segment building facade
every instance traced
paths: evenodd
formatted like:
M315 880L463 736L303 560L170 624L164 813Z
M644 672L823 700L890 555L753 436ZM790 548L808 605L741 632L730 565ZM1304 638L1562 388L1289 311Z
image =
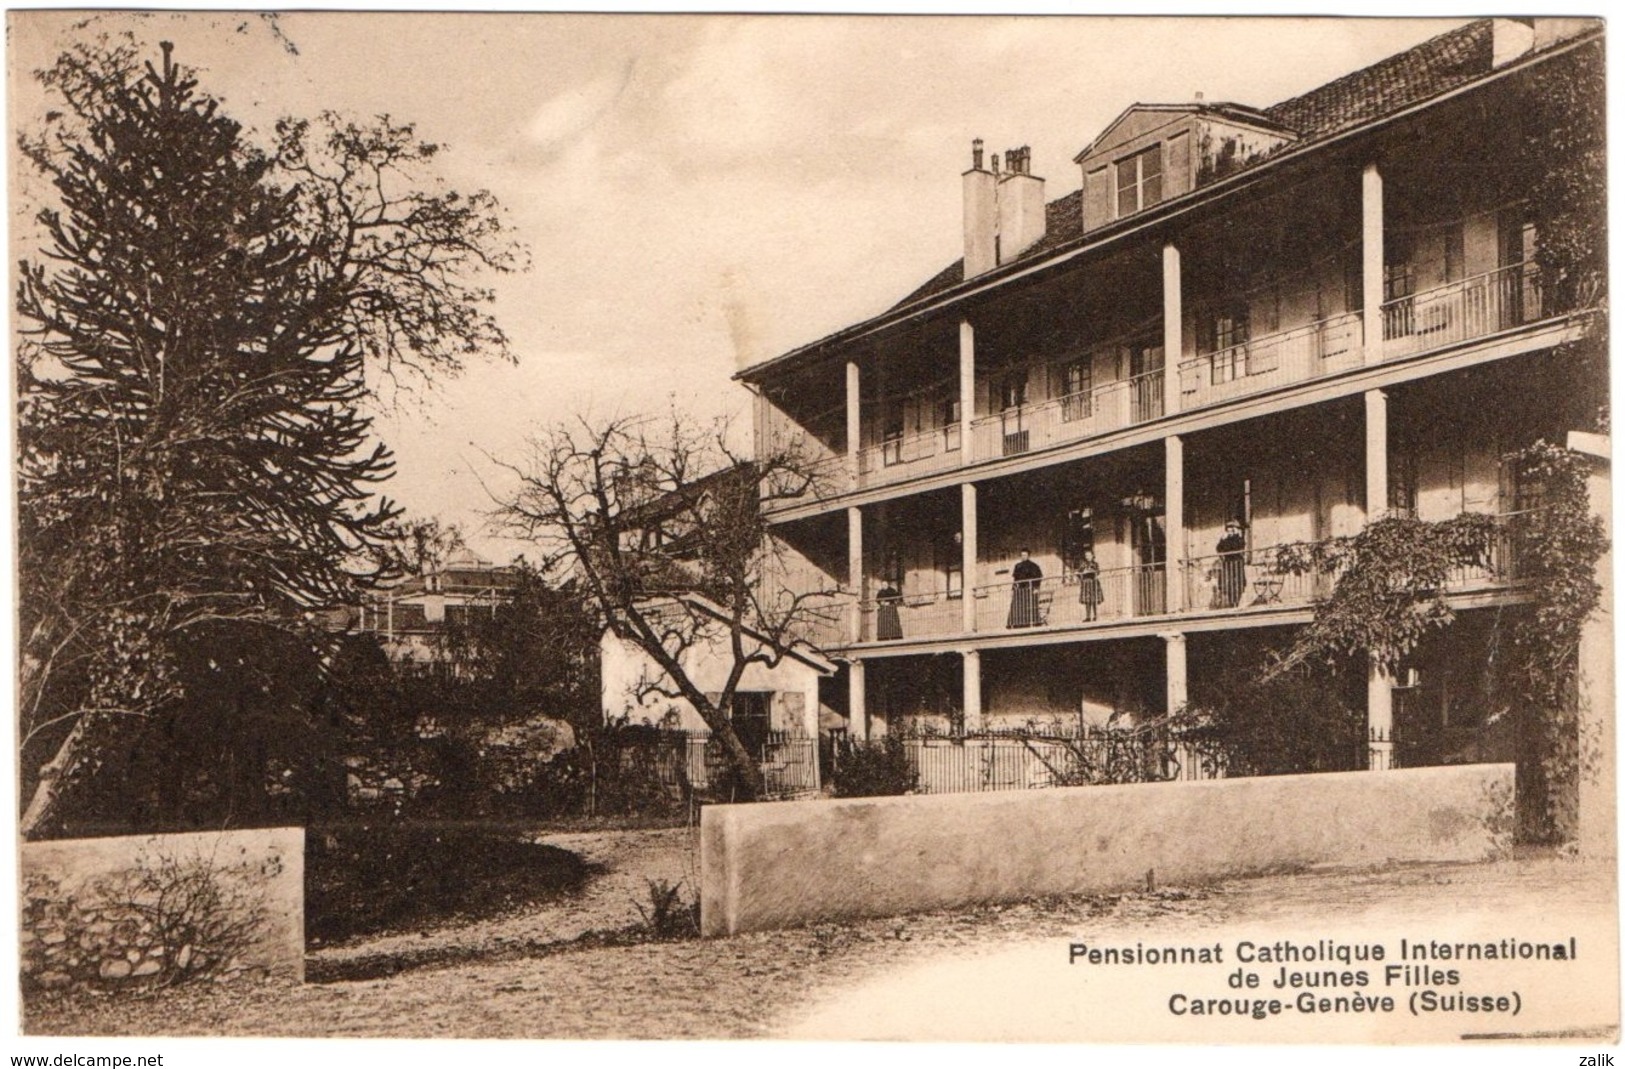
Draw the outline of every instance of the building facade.
M1207 102L1132 105L1077 154L1077 191L1049 200L1025 149L990 153L977 141L964 174L964 257L884 313L738 373L755 395L757 450L798 449L821 476L802 498L772 506L785 587L840 586L848 599L840 625L817 639L843 666L833 698L859 739L898 729L950 736L1044 724L1099 726L1150 719L1187 706L1193 688L1306 622L1337 577L1288 564L1315 543L1358 533L1370 520L1397 513L1435 521L1470 512L1505 518L1540 507L1508 456L1525 446L1597 429L1607 372L1574 351L1601 324L1593 294L1559 292L1538 266L1542 232L1527 149L1539 80L1602 49L1600 24L1590 19L1482 19L1270 108ZM1465 759L1497 752L1497 699L1466 676L1457 644L1480 647L1497 613L1520 600L1516 539L1505 537L1448 583L1458 622L1396 675L1371 668L1363 687L1371 768L1393 766L1395 732L1416 744L1411 761Z

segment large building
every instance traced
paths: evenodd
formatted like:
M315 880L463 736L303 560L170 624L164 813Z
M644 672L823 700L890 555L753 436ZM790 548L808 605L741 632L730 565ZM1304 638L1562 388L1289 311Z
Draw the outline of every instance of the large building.
M1552 114L1552 75L1599 67L1602 26L1592 19L1492 19L1473 22L1297 97L1267 107L1205 101L1132 105L1077 152L1075 192L1050 200L1025 148L993 153L976 142L963 175L964 257L883 313L738 373L755 395L758 450L794 445L815 460L822 476L802 498L770 506L788 586L839 586L851 599L843 626L819 640L843 665L830 696L858 738L900 728L948 736L1031 724L1131 722L1185 707L1195 689L1307 621L1336 576L1287 565L1313 543L1354 534L1383 514L1441 520L1469 511L1503 518L1539 507L1508 455L1540 439L1561 444L1605 426L1606 367L1576 353L1601 327L1596 291L1542 277L1543 210L1535 188L1570 161L1530 156ZM1520 601L1515 539L1507 537L1448 584L1457 623L1395 674L1373 668L1352 688L1368 714L1370 767L1391 767L1396 725L1415 762L1467 758L1496 748L1497 699L1471 678L1499 611Z

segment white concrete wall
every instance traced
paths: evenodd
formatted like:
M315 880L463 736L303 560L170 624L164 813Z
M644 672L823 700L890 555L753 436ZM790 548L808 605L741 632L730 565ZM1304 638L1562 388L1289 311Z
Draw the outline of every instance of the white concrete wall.
M1273 870L1322 864L1360 865L1393 861L1481 861L1501 854L1511 830L1512 765L1477 765L1374 773L1362 772L1194 782L706 807L701 824L702 931L711 936L1056 894L1112 892L1144 884L1149 871L1159 884L1188 884Z

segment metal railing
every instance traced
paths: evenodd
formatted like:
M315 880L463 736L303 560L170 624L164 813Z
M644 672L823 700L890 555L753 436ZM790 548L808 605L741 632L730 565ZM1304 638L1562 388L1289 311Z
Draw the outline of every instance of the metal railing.
M1537 521L1539 509L1522 512L1499 514L1494 517L1495 528L1480 560L1452 568L1446 580L1447 589L1453 592L1476 591L1494 587L1515 585L1524 578L1519 569L1520 548L1524 534L1524 525Z
M1148 728L1090 727L1061 734L989 731L956 736L908 736L903 739L904 755L916 777L919 793L962 793L1103 784L1215 779L1223 775L1222 760L1196 741L1165 725Z
M1281 605L1304 605L1329 595L1336 577L1323 569L1296 571L1285 566L1288 551L1303 551L1315 543L1290 543L1247 550L1188 558L1185 562L1185 609L1193 612Z
M961 595L950 596L945 593L931 593L890 599L863 602L861 606L862 620L861 634L864 641L890 641L950 635L963 632L963 599Z
M983 585L975 589L977 633L1030 628L1076 627L1095 622L1164 613L1166 604L1163 565L1157 564L1103 570L1089 580L1076 574L1034 580Z
M681 796L712 793L726 780L728 761L721 743L713 739L708 731L689 731L663 728L653 731L647 739L641 737L623 742L623 754L641 748L640 758L648 761L662 786ZM766 784L767 797L778 799L816 794L820 788L817 739L775 729L747 748L752 749Z
M1541 287L1537 268L1531 263L1519 263L1384 303L1382 307L1383 331L1383 359L1393 359L1487 335L1536 321L1542 317Z
M858 456L859 485L864 487L881 485L920 475L953 468L961 465L961 423L955 422L912 434L892 438L860 450Z
M1179 367L1182 408L1192 408L1328 375L1363 363L1361 316L1357 313L1345 313L1292 329L1271 334L1183 361Z
M1019 405L971 422L971 460L987 460L1041 450L1057 444L1094 436L1161 416L1163 412L1163 370L1156 370L1081 392L1035 403Z

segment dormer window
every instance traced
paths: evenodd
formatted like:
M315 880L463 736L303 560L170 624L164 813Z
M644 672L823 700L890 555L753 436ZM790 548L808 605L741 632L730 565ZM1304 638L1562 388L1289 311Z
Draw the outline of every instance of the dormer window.
M1138 212L1163 200L1162 160L1160 143L1116 162L1117 214L1119 218Z

